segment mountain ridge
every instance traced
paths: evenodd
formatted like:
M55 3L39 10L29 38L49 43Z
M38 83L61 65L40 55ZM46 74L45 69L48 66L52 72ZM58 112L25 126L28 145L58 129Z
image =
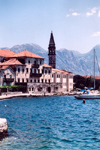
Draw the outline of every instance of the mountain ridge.
M94 47L96 49L96 53L99 58L99 59L100 60L100 44L99 44L95 46L88 52L83 54L74 50L69 50L65 48L62 48L58 50L56 50L56 68L60 69L64 69L70 72L73 72L74 74L85 75L93 75L93 57L94 59L93 55L93 51ZM30 44L26 43L28 44L16 45L10 48L5 47L1 49L6 49L11 50L17 53L21 51L26 49L31 52L41 56L45 58L45 63L48 64L48 51L44 49L37 44L29 43ZM98 75L97 68L96 66L96 75ZM99 60L99 63L100 63L100 61Z

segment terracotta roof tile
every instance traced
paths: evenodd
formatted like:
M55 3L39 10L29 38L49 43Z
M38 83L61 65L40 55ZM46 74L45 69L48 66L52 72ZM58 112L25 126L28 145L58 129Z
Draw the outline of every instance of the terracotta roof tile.
M52 68L52 66L45 64L44 63L43 67Z
M68 72L64 70L55 69L53 68L52 70L57 72L66 73L68 74Z
M65 70L61 70L67 73L69 73L69 72Z
M100 80L100 76L95 76L95 79Z
M86 76L88 75L82 77L86 78L90 78L90 77L94 79L94 76ZM97 80L100 80L100 76L95 76L96 81Z
M15 53L16 55L16 53L10 50L8 50L0 49L0 56L5 57L10 57L14 55Z
M82 77L86 78L89 78L91 76L86 76L88 75Z
M13 65L24 65L15 58L13 58L9 60L2 63L0 63L0 66L4 66L4 65L8 66Z
M4 65L6 66L0 66L0 69L5 69L9 66Z
M44 59L44 57L39 56L26 50L22 51L10 57L32 57L37 58Z

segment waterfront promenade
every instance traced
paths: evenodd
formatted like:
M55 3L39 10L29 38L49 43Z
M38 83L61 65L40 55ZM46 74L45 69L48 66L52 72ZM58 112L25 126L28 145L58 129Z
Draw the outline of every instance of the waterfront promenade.
M70 95L81 94L81 92L77 92L79 93L75 92L65 92L61 93L63 92L59 93L43 93L39 94L33 93L29 93L15 92L16 93L12 92L10 93L9 91L9 93L5 93L4 95L4 93L0 96L0 100L13 98L16 97L37 97L50 96L59 96Z
M13 98L16 97L38 97L51 96L62 96L66 95L73 96L80 94L83 94L83 92L79 91L73 91L71 92L67 92L53 93L39 93L41 94L37 93L29 93L15 92L2 93L2 95L0 95L0 100ZM94 92L97 94L100 92L97 90ZM91 94L91 91L90 92Z

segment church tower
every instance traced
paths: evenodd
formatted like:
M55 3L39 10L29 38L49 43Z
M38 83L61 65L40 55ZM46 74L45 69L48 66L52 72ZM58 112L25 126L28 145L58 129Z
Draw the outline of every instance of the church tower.
M51 31L50 41L49 42L48 53L49 65L53 67L54 68L56 68L56 54L55 50L56 52L55 48L56 49L54 40L53 33Z

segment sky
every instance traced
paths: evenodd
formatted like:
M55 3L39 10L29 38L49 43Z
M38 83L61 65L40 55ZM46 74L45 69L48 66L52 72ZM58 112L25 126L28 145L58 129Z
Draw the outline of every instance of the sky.
M28 43L32 43L37 44L46 50L48 49L48 47L51 31L53 32L55 42L57 50L63 48L65 48L69 50L75 50L81 53L85 53L89 51L95 46L100 43L100 0L0 0L0 47L7 47L11 48L15 45L19 45Z

